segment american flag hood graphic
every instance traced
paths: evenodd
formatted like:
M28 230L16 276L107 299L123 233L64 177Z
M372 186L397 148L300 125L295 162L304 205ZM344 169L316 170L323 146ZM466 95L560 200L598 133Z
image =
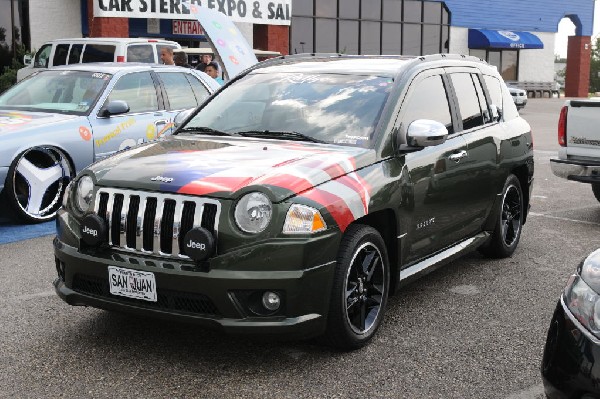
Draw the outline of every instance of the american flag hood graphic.
M367 213L370 197L370 186L355 172L375 162L374 150L342 146L243 139L210 139L204 140L175 137L170 139L145 145L116 155L91 167L99 185L203 196L234 200L247 191L262 191L276 203L295 196L304 197L325 207L343 230L349 223Z

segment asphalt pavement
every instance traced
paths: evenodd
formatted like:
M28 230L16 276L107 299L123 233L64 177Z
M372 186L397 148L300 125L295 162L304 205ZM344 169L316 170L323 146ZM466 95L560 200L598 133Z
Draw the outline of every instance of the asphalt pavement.
M544 397L539 369L548 326L562 288L580 260L599 246L600 208L588 185L565 181L552 175L548 160L556 154L556 124L563 99L531 99L521 115L531 123L534 132L535 178L531 212L513 258L489 261L475 252L409 285L389 301L385 322L372 343L363 349L344 354L310 342L285 342L224 335L195 326L133 317L128 315L66 305L54 295L51 283L55 275L51 235L0 245L0 397L5 398L308 398L333 398L484 398L535 399Z

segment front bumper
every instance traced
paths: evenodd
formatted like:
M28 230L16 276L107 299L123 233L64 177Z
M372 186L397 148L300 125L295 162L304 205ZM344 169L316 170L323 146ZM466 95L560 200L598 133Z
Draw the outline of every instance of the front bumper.
M54 242L58 278L53 282L58 296L71 305L81 305L133 313L138 315L191 322L231 333L274 335L284 335L290 338L306 338L322 334L325 329L334 269L336 262L332 242L338 239L334 233L309 241L296 239L285 242L262 243L261 253L270 255L262 256L248 248L217 256L209 261L213 267L205 268L196 267L191 260L178 261L108 249L82 253L79 249L62 241L57 237ZM108 280L108 266L151 272L155 275L158 298L157 303L111 295ZM265 291L276 291L283 294L281 309L271 314L257 314L253 309L251 298L255 298ZM306 252L315 252L315 247L331 248L321 254L329 252L319 264L304 265L308 259L315 259ZM60 225L65 221L59 217L56 222ZM65 236L64 225L58 229Z
M556 176L567 179L587 183L600 183L600 163L596 163L589 161L581 161L557 159L551 159L550 162L552 171Z
M541 371L545 392L548 398L600 398L600 341L576 320L566 306L561 298L555 310L549 330L542 361Z

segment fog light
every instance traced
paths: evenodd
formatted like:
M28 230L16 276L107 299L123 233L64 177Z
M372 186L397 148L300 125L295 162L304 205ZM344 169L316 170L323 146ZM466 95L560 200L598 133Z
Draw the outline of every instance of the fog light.
M268 291L263 294L262 299L262 304L267 310L271 311L275 311L279 309L281 302L279 295L274 292Z

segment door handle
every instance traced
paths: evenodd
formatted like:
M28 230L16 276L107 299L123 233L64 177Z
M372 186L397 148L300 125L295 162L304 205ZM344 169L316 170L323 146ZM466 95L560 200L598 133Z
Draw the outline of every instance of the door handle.
M164 125L168 123L168 120L166 119L162 119L164 120L158 120L154 121L154 125L158 126L159 125Z
M457 163L460 162L461 159L468 156L468 153L464 150L459 151L461 152L455 153L449 156L449 160L453 161Z

